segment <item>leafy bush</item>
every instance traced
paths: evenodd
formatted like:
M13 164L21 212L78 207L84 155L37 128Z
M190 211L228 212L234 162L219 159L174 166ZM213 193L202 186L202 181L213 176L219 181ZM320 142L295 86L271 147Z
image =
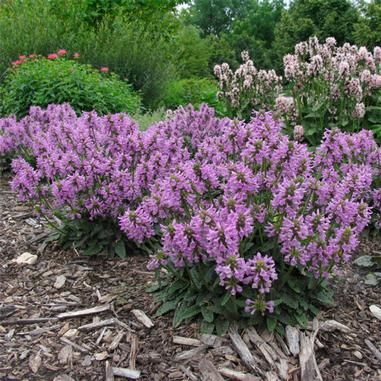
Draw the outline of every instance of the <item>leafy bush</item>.
M218 102L216 94L217 92L217 84L213 81L203 78L190 78L188 79L183 79L174 81L169 84L162 101L167 108L174 109L180 106L184 106L190 104L198 108L203 102L215 108L221 108L222 105Z
M0 114L5 115L15 114L19 118L27 114L31 106L38 106L45 107L50 104L58 104L69 102L77 113L94 110L101 114L121 112L136 112L140 106L140 97L133 92L130 85L119 79L115 74L109 75L101 74L95 69L87 65L83 65L71 60L60 58L55 54L50 54L51 59L41 58L30 58L14 62L15 66L9 70L0 89Z
M11 61L20 54L27 55L34 53L44 56L63 47L72 53L81 52L80 62L98 67L105 66L133 85L134 89L140 92L146 105L152 107L156 106L167 84L175 75L176 71L169 41L176 29L177 21L173 15L164 23L155 12L151 12L154 8L162 8L159 13L165 11L163 4L141 7L145 10L137 16L135 9L140 8L140 2L128 2L127 8L131 8L131 13L122 15L115 11L111 1L99 3L101 9L93 2L85 0L7 0L0 3L0 75L6 71ZM148 19L144 20L146 10Z

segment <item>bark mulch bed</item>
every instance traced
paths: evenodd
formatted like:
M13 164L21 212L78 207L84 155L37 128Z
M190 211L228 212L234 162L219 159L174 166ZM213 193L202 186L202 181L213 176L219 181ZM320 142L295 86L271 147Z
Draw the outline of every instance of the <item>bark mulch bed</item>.
M374 317L368 307L373 304L381 305L381 288L363 285L364 273L354 266L348 266L341 280L334 283L337 306L323 312L310 329L303 332L290 330L290 343L265 332L248 331L238 332L233 330L224 338L198 334L197 324L185 324L179 329L173 329L170 316L154 317L158 306L153 297L144 290L154 277L145 267L145 258L131 257L124 260L98 259L84 257L74 250L64 251L44 243L46 228L31 212L31 208L17 202L4 179L0 181L0 380L51 380L60 381L137 379L151 381L189 380L193 381L254 380L381 380L381 345L381 321ZM25 252L38 255L36 263L28 265L18 265L13 260ZM366 242L361 247L360 252L371 254L381 247L374 242ZM129 372L130 378L119 378L119 372ZM81 311L85 315L73 317L75 311ZM291 343L292 333L296 333L296 343ZM330 319L343 324L331 323ZM318 365L320 376L315 372Z

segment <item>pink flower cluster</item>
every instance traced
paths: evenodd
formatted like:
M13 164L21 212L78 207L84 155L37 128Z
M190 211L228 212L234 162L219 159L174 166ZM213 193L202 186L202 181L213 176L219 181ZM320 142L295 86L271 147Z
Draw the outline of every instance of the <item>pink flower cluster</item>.
M282 78L277 75L274 70L259 70L255 67L253 62L250 58L248 52L244 51L242 54L243 63L234 73L230 68L228 64L216 65L214 69L214 73L219 81L220 90L219 97L226 100L233 110L244 110L249 103L251 108L250 112L254 110L268 109L273 106L276 95L280 93L282 88L281 84Z
M308 104L312 107L316 106L320 103L325 103L329 113L338 118L345 116L360 119L364 118L367 98L381 87L381 47L375 47L373 52L369 52L365 47L358 47L347 43L337 48L335 38L327 38L325 43L321 44L316 37L312 37L306 42L302 42L296 45L294 54L289 54L284 57L284 70L285 78L291 83L294 95L298 100L297 105Z
M12 66L17 66L22 64L28 61L29 60L31 60L39 58L39 56L35 54L29 54L28 56L24 55L19 55L18 60L13 61L11 62ZM61 57L63 57L67 56L68 51L64 49L60 49L55 53L51 53L46 56L47 59L51 60L55 60ZM80 53L77 52L73 54L73 58L76 59L80 57Z
M0 126L0 152L4 154L12 149L34 158L34 165L22 158L13 160L14 179L11 184L22 200L38 201L44 205L45 211L64 210L70 218L83 219L109 218L119 222L120 228L130 240L140 243L153 237L161 237L161 250L152 256L149 265L150 269L166 266L181 268L202 264L213 264L221 286L233 295L251 294L247 297L245 312L272 312L274 306L268 296L278 278L280 269L286 266L313 273L318 278L327 277L348 260L358 244L360 234L369 222L372 208L364 201L371 199L373 179L380 174L381 152L368 131L348 134L335 130L327 131L317 153L311 153L306 145L289 139L281 133L282 125L268 113L258 113L249 123L215 117L213 109L203 106L197 112L191 107L179 109L166 120L153 125L145 132L140 131L134 121L124 114L99 116L94 113L84 113L78 118L69 106L51 106L46 110L32 108L29 116L18 122L12 118L2 119ZM266 243L272 243L273 250L262 249Z

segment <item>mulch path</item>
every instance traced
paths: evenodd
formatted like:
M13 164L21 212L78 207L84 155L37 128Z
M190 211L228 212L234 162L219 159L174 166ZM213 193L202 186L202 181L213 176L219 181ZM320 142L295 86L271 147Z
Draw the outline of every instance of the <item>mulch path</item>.
M185 324L177 330L172 327L171 316L155 317L155 312L158 306L154 298L144 290L153 279L153 274L147 271L145 258L135 256L123 260L86 258L74 250L63 251L59 248L44 243L45 227L31 212L31 208L18 202L10 190L5 179L0 180L0 380L53 380L57 381L104 380L106 366L141 370L140 380L148 381L192 380L240 380L215 373L215 369L227 368L236 372L234 376L249 381L265 379L278 380L276 373L271 371L260 350L243 335L244 342L266 372L262 377L253 377L228 336L212 344L199 335L197 323ZM336 293L337 306L322 312L319 321L334 319L350 328L349 332L319 332L315 344L315 354L323 380L381 380L381 362L367 346L365 340L372 342L377 349L381 351L381 321L376 319L368 309L371 304L381 304L381 288L363 285L364 273L354 266L348 266L341 279L333 283ZM99 313L73 318L56 318L60 314L98 306L107 306L106 310ZM25 251L39 256L34 265L18 265L12 261ZM300 380L299 362L287 356L289 362L288 375L282 379ZM358 254L371 253L380 249L381 244L373 241L362 244ZM142 310L152 321L154 326L148 329L135 316L132 310ZM198 339L200 344L184 345L173 343L174 336ZM111 319L109 324L91 329L77 329L87 324L100 322ZM20 319L36 319L50 318L33 324L14 324ZM205 360L214 365L214 370L205 370ZM269 335L260 333L266 342Z

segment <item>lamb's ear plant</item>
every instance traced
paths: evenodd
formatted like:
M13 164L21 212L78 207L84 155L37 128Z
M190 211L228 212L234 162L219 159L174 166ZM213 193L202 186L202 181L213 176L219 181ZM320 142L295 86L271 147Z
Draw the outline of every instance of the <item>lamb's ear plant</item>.
M304 135L300 137L311 146L316 147L320 142L326 129L338 128L344 131L351 132L359 131L364 128L373 130L376 139L381 142L381 126L380 122L381 108L380 90L381 86L381 48L377 46L371 53L364 47L358 47L347 43L339 47L334 38L328 38L321 44L315 36L295 46L295 54L288 54L283 59L283 78L270 71L258 70L245 51L242 55L243 63L234 73L226 63L215 67L215 73L219 81L221 90L219 96L226 105L228 115L242 117L248 120L254 111L264 109L274 111L285 124L284 130L292 137L295 126L303 126Z

